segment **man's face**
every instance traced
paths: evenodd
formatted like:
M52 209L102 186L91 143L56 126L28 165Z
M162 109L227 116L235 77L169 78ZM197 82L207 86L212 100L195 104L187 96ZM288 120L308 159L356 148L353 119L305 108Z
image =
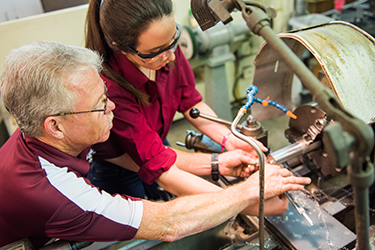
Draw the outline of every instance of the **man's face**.
M105 141L108 139L112 125L113 114L112 111L115 107L114 103L107 98L107 94L106 87L99 75L94 69L89 69L70 79L69 82L72 90L77 92L79 101L75 108L74 112L93 110L104 109L105 106L107 111L81 113L69 115L64 122L65 138L65 143L75 149L82 149L94 144Z

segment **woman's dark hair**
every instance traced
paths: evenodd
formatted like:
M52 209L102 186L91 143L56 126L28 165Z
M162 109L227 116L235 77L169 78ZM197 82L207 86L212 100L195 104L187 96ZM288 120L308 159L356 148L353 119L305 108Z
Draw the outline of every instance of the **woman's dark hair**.
M126 79L118 74L109 66L108 61L117 49L124 52L131 53L127 48L127 46L134 48L138 47L138 39L141 33L147 29L153 21L158 20L168 16L173 15L173 5L171 0L90 0L86 20L86 25L85 29L86 37L85 46L88 48L98 52L104 58L103 67L103 74L130 92L143 103L148 103L148 95L135 89Z

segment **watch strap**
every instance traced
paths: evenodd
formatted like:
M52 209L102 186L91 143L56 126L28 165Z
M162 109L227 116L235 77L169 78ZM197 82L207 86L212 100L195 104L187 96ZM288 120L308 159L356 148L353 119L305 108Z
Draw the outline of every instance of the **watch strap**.
M214 181L218 181L219 177L219 168L218 153L212 153L211 158L211 174L212 178Z

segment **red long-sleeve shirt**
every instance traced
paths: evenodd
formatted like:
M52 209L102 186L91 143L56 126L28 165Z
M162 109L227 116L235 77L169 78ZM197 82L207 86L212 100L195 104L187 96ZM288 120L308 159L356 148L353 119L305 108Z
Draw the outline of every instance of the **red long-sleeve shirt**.
M179 46L175 52L175 60L172 66L168 65L156 71L156 81L149 80L143 73L120 52L116 53L109 61L112 68L118 73L123 76L138 90L150 95L150 105L143 104L127 91L115 82L110 80L103 75L103 79L107 82L109 97L115 104L113 126L109 140L94 147L96 152L95 159L98 160L113 158L127 152L140 168L138 173L143 180L148 183L152 183L156 179L165 171L167 171L176 160L176 155L174 151L166 148L163 144L172 123L174 115L177 111L182 113L188 110L203 99L195 87L195 80L193 72L188 62L184 56Z

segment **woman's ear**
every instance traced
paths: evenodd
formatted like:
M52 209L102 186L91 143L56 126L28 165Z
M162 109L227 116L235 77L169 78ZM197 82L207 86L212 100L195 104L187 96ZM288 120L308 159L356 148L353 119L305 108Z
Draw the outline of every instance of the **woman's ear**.
M44 128L47 134L53 137L58 139L62 139L64 136L64 131L61 122L60 122L62 118L50 116L51 117L47 117L44 122Z

